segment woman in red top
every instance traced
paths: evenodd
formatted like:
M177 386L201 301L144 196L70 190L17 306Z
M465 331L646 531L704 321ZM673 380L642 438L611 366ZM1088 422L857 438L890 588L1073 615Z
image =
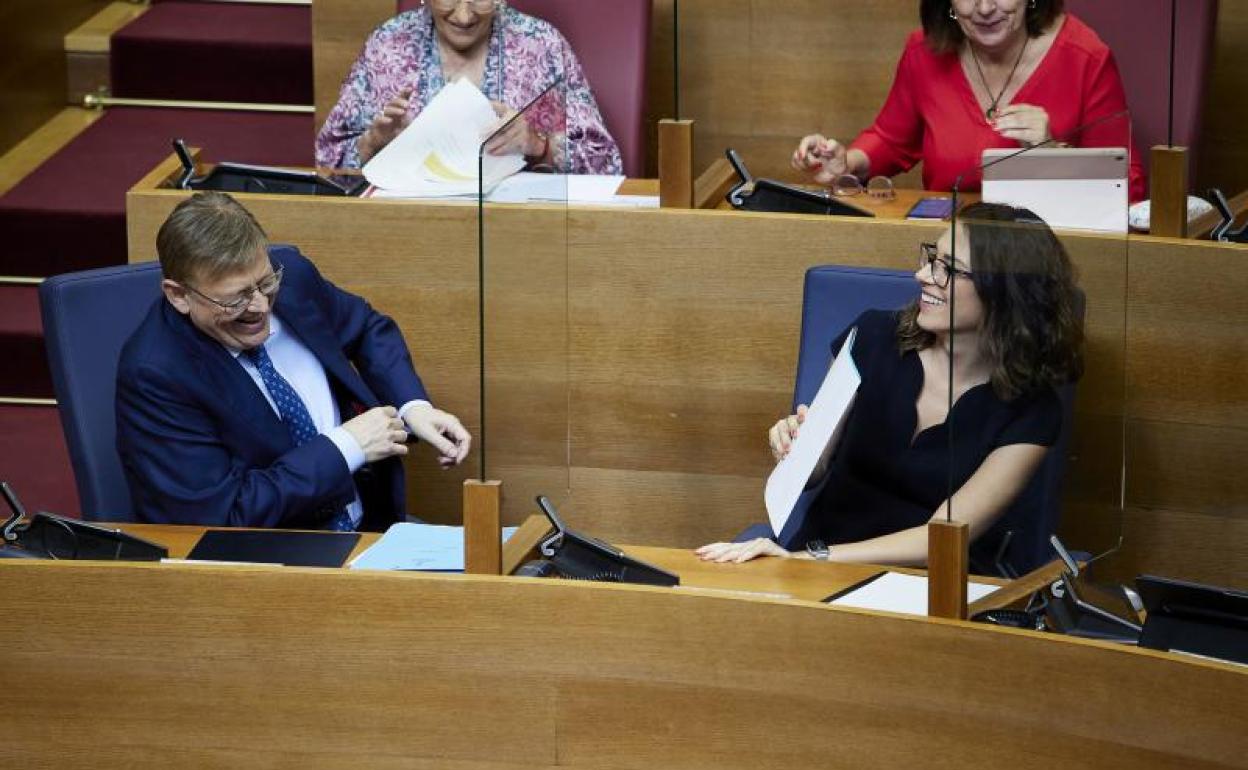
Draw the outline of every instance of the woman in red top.
M1127 109L1120 75L1111 51L1087 25L1064 11L1064 0L920 0L921 29L909 37L889 95L875 122L848 147L817 134L803 138L793 156L793 166L825 186L841 174L893 176L923 161L924 188L949 191L962 174L961 190L978 190L982 179L978 170L983 149L1021 147L1054 139L1079 147L1131 147L1129 116L1109 117ZM1144 171L1137 152L1131 148L1130 199L1139 200L1146 196ZM1103 118L1102 122L1075 133L1076 128Z

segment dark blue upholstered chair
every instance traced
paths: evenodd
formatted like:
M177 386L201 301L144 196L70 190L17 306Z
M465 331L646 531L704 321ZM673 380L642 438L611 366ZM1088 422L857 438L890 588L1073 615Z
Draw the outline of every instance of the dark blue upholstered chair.
M806 273L803 301L802 324L793 406L811 403L831 363L831 342L862 312L869 309L900 309L916 296L919 289L912 272L828 265L812 267ZM1063 407L1063 422L1060 437L1029 484L1006 514L971 546L972 569L979 574L1022 574L1051 560L1050 535L1055 531L1060 511L1061 491L1073 414L1074 386L1067 386L1059 393ZM800 499L785 529L775 540L790 550L800 550L814 534L805 514L814 497L808 494ZM767 523L749 528L738 539L773 535Z
M132 521L130 495L115 444L115 384L120 350L160 294L161 271L157 261L57 275L42 283L39 291L45 339L54 388L85 520Z

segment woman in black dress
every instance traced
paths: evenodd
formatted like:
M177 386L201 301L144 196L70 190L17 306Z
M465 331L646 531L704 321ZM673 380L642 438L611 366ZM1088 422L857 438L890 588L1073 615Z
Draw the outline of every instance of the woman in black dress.
M999 204L970 205L958 215L957 258L951 262L952 230L946 231L935 244L922 244L919 270L920 298L902 311L868 311L858 318L853 354L863 379L839 444L827 447L809 483L819 488L809 513L816 537L831 548L817 555L834 561L923 566L927 558L927 521L946 517L946 494L952 462L955 518L969 524L972 541L989 530L1031 478L1060 432L1062 415L1056 389L1080 376L1082 336L1073 271L1067 252L1048 227L1031 212ZM812 558L807 552L789 552L768 537L743 542L710 544L697 550L703 560L742 562L759 556ZM787 454L805 416L804 406L769 429L769 443L777 462ZM954 445L950 452L948 429L954 424ZM956 291L952 320L947 300ZM838 352L848 332L832 344ZM949 411L951 367L953 409Z

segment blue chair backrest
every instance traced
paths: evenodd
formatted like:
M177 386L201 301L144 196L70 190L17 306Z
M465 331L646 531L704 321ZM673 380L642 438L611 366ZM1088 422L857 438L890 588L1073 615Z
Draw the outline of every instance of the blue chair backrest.
M57 275L43 282L39 291L47 352L61 419L73 467L84 519L129 522L133 517L129 492L115 444L115 384L120 350L160 295L161 270L157 261Z
M919 290L913 272L829 265L809 268L805 278L801 334L793 406L811 403L831 363L831 343L866 309L900 309L917 296ZM1000 561L1006 573L1022 574L1051 560L1048 538L1055 531L1060 513L1062 484L1073 416L1074 386L1069 384L1058 393L1064 410L1060 436L1023 492L993 527L972 545L972 567L980 574L998 573L998 554L1004 541L1007 545ZM783 546L801 549L810 533L801 520L791 521L779 539ZM805 510L795 510L792 518L804 517ZM809 505L805 499L799 505Z

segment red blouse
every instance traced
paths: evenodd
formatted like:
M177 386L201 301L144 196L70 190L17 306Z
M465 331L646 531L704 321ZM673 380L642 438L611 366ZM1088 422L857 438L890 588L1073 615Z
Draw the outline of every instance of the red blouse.
M991 129L955 52L937 54L927 47L922 30L910 34L889 95L874 124L851 144L869 155L871 174L890 176L906 171L922 159L924 188L931 190L950 190L959 174L966 172L960 190L980 190L982 174L978 171L983 149L1022 146ZM1081 125L1126 109L1125 93L1113 54L1091 29L1069 13L1050 48L1011 103L1036 105L1047 110L1052 136L1077 147L1130 147L1130 200L1146 198L1145 175L1139 154L1131 143L1128 116L1112 118L1073 137L1070 132Z

